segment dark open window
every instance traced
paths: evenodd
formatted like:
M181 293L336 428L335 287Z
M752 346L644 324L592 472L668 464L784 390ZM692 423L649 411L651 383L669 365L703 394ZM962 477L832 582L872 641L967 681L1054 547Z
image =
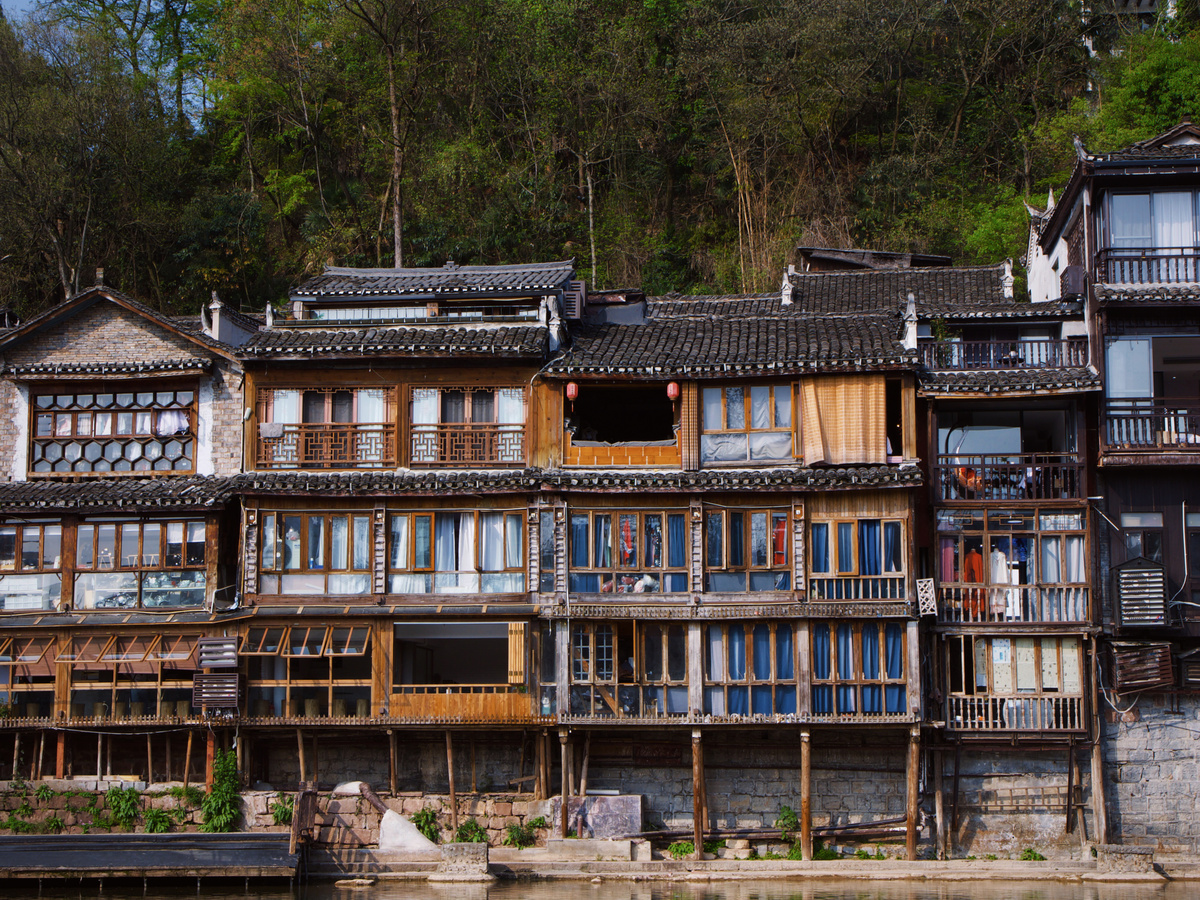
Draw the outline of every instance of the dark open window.
M674 440L674 407L663 385L639 387L598 387L585 385L580 387L577 399L569 402L567 429L572 430L576 441L598 441L608 443Z

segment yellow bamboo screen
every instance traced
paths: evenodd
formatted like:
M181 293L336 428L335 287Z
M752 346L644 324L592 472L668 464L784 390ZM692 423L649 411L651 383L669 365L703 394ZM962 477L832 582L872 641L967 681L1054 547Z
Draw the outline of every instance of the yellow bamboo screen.
M509 671L508 676L509 684L523 684L525 680L525 624L521 622L509 622L508 627L508 644L509 648L508 655L509 660L508 665Z
M870 375L847 375L806 378L800 382L802 420L801 443L804 459L807 464L883 464L886 460L885 383L882 377Z

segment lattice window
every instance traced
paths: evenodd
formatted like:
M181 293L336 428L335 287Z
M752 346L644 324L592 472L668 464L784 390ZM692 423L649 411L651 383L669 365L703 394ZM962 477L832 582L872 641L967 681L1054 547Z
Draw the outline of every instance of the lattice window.
M413 387L411 396L410 411L411 435L411 463L415 466L520 466L525 464L525 424L527 412L527 397L524 387L456 387L435 388Z
M361 595L372 593L373 541L370 514L289 512L276 512L260 515L260 570L259 589L262 594L306 595Z
M395 388L341 387L319 388L261 388L258 393L258 438L256 444L256 465L260 468L376 468L396 466Z
M393 593L523 593L526 584L524 511L461 511L394 512L390 515L389 566L389 590Z
M787 622L760 622L751 624L735 623L708 626L705 630L705 713L711 715L761 715L794 714L798 711L797 657L794 625Z
M790 385L751 385L747 386L705 387L702 393L702 414L701 459L704 464L735 463L769 460L794 460L793 429L793 393Z
M81 391L45 393L34 392L31 398L31 444L29 464L30 475L193 472L196 464L195 389L156 389Z

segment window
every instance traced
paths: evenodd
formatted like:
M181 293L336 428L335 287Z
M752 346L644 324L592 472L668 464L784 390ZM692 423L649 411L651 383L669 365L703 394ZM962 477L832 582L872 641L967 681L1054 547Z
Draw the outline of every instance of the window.
M1082 667L1083 663L1081 637L1075 636L987 637L966 635L949 637L947 642L949 686L948 707L948 726L958 730L1029 729L1082 730L1086 728L1083 712Z
M100 635L74 636L59 654L55 662L67 664L70 670L69 710L72 719L110 718L116 720L150 718L185 718L191 715L192 681L198 666L195 656L199 637L195 634L153 635Z
M705 590L713 592L766 591L791 590L791 579L789 541L789 512L785 510L723 510L707 509L704 515Z
M193 472L195 465L195 392L191 389L158 389L150 390L39 393L36 389L31 396L32 436L29 462L31 475L120 473L141 472Z
M259 718L280 717L367 717L371 715L371 658L369 654L370 628L364 624L329 625L317 622L287 626L271 625L249 627L244 636L239 654L247 658L249 715Z
M788 385L758 385L750 386L704 387L702 395L701 463L733 463L770 460L794 460L792 429L792 388Z
M202 607L206 599L206 527L203 521L88 520L77 527L74 607L84 609L117 608L173 608Z
M687 533L685 512L606 511L572 511L570 516L569 553L569 586L572 593L678 593L687 591Z
M812 711L814 715L899 715L907 712L905 663L906 653L905 624L894 622L833 623L819 622L812 625Z
M1085 621L1088 611L1088 564L1084 515L1079 509L941 510L937 512L937 560L942 620L961 621Z
M338 388L281 388L259 389L258 396L259 435L255 463L262 468L333 468L394 466L396 462L396 430L394 422L395 390L391 388L342 387Z
M1127 560L1142 557L1157 563L1163 563L1163 514L1159 512L1143 512L1141 513L1122 513L1120 519Z
M345 513L274 512L260 516L260 593L292 595L352 595L371 594L373 547L370 515Z
M1146 283L1192 281L1196 279L1197 215L1196 192L1189 189L1140 193L1109 193L1103 210L1107 217L1107 246L1102 253L1107 267L1101 278L1108 283Z
M556 577L555 530L555 517L553 512L541 511L539 517L539 590L543 592L551 592L555 590Z
M664 385L613 387L586 383L579 386L578 398L566 401L568 411L565 426L571 434L573 445L631 443L642 446L675 445L676 407L668 395Z
M810 527L811 583L814 599L822 600L861 599L905 599L905 564L906 548L903 541L903 530L901 521L878 519L856 519L843 521L813 522Z
M705 680L704 695L705 713L712 715L772 715L797 713L796 652L794 625L786 622L759 622L752 624L733 623L707 626L705 630Z
M593 717L651 717L687 714L687 635L685 625L632 622L607 623L575 622L570 631L571 673L570 715Z
M33 610L47 610L56 608L60 600L62 575L62 525L57 522L7 522L0 525L0 610L7 611Z
M523 387L455 387L435 388L413 387L410 408L411 436L411 463L416 466L471 466L476 465L519 466L525 463L525 441L526 393Z
M390 514L389 592L394 593L518 593L525 590L525 545L524 512L506 511L433 511L427 512L394 512Z
M19 635L11 637L0 637L0 702L8 707L10 718L47 718L51 716L55 693L56 669L53 648L56 639L51 636L37 636Z

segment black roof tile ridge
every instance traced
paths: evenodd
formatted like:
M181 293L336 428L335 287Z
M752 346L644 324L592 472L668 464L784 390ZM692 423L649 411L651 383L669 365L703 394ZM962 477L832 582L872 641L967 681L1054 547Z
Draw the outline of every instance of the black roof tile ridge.
M574 258L565 260L533 263L487 264L460 265L432 267L395 267L369 268L326 266L321 274L336 275L393 276L397 277L457 273L519 272L526 271L546 271L574 267Z

